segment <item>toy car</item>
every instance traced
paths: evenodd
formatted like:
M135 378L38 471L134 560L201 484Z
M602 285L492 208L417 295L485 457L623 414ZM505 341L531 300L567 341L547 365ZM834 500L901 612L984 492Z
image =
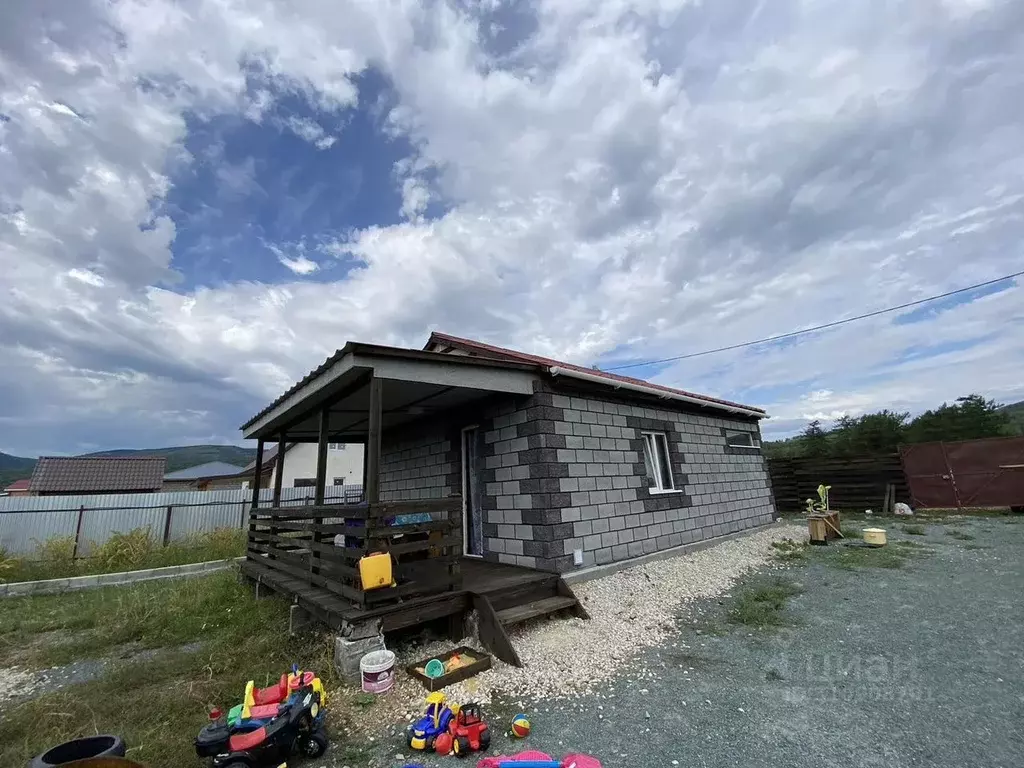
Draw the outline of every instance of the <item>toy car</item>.
M490 745L491 737L487 724L483 721L479 706L474 703L467 703L461 707L449 726L449 731L452 736L452 752L459 757L466 757L471 751L486 751Z
M445 696L442 692L433 692L426 698L427 706L425 715L409 727L407 733L407 744L412 749L426 751L432 750L437 736L447 731L450 723L454 717L452 710L447 706Z
M299 673L296 669L289 678L288 697L279 703L254 704L255 697L251 681L247 687L245 700L240 707L233 708L227 719L222 718L204 727L196 738L195 747L197 756L211 758L212 768L258 768L262 766L278 766L294 752L313 759L327 751L328 739L324 730L325 711L322 705L325 700L321 680L311 673Z

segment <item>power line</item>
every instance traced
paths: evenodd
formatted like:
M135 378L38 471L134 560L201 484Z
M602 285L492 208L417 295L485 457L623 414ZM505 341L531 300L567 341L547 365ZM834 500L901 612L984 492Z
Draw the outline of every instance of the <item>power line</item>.
M1024 275L1024 270L1001 277L926 298L847 318L808 328L751 341L655 360L612 366L601 370L612 371L677 361L761 344L786 339L864 319L902 310L992 285Z

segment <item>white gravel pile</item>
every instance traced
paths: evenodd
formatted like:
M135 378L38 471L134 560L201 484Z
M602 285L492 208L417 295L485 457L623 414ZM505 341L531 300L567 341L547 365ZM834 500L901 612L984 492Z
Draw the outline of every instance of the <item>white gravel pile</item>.
M779 524L771 528L695 552L634 567L573 586L592 619L550 619L515 627L510 637L525 667L518 669L495 659L493 669L444 690L450 700L460 702L471 700L486 704L497 694L515 699L574 698L598 692L611 675L622 672L632 657L645 648L656 645L676 631L677 617L689 615L688 602L722 596L743 573L771 562L771 542L787 538L799 538L806 532L800 526ZM424 688L401 673L396 688L385 696L386 706L404 721L420 715L423 706ZM399 649L401 667L452 648L449 640ZM633 679L644 679L645 671L631 670ZM467 639L462 644L478 647L480 643ZM381 716L380 706L373 708L375 717Z
M38 673L29 672L13 667L0 668L0 705L4 704L7 700L26 695L43 684Z

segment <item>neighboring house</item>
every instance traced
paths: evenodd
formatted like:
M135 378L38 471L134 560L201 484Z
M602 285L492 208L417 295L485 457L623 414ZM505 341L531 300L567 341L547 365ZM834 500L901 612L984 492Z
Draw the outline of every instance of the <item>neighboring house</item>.
M363 444L328 443L326 482L327 486L361 485L363 469ZM284 470L282 474L282 488L311 488L315 485L317 461L317 445L313 443L286 443L284 458ZM271 488L275 485L277 466L277 446L271 446L264 451L263 470L260 483L262 488ZM255 460L243 470L241 487L249 488L255 467Z
M163 477L163 491L188 490L192 489L201 491L230 489L242 487L242 479L240 474L244 471L243 467L222 462L210 462L169 473Z
M31 495L114 494L148 492L156 492L161 490L166 464L165 457L40 457L35 466L29 485Z
M6 487L3 492L3 495L10 496L26 496L30 495L29 485L30 481L29 479L21 479L15 481Z
M314 452L321 432L331 441L375 441L368 423L380 423L379 471L366 480L370 502L461 497L461 538L466 556L556 572L634 558L769 523L775 514L760 438L759 422L767 413L753 407L434 332L423 351L350 342L242 427L246 437L271 442L284 434Z

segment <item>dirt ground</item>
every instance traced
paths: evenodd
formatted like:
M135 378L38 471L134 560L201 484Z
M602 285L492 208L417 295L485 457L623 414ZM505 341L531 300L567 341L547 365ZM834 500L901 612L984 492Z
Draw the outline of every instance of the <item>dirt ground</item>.
M541 749L557 757L574 750L597 755L606 768L646 765L714 767L764 765L812 767L1019 766L1024 749L1024 577L1024 518L1019 517L948 519L941 524L917 520L907 526L888 524L892 557L879 559L839 546L806 549L786 566L785 576L803 590L783 608L781 626L767 629L734 623L728 616L741 594L768 578L764 573L748 575L727 599L707 601L679 623L679 635L643 653L601 693L573 702L543 701L503 702L486 713L499 734L517 708L529 714L534 732L523 742L496 735L496 750ZM455 759L410 754L397 736L372 743L339 745L328 765L440 766ZM632 682L639 667L650 673L642 683Z

